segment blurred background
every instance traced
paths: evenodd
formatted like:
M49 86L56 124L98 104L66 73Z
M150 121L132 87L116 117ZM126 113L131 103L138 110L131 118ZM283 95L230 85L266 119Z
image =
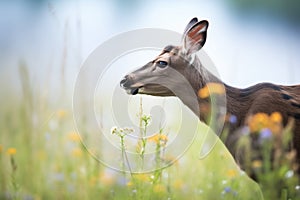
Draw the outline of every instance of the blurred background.
M82 64L94 49L115 35L136 29L147 28L162 28L182 33L189 20L194 17L208 20L210 24L206 43L204 49L214 63L223 81L230 85L242 88L264 81L280 84L300 84L300 54L300 1L296 0L283 1L279 0L213 0L209 1L189 0L185 1L131 0L74 0L16 0L12 1L0 0L0 94L1 98L0 115L0 199L12 199L21 195L22 199L77 199L92 199L99 198L99 193L105 199L119 195L121 200L126 192L117 193L118 187L126 185L127 180L120 178L92 158L83 145L74 125L72 106L72 96L76 79ZM244 191L247 196L253 195L253 187L230 183L235 177L244 176L220 142L214 149L214 155L207 159L199 160L199 145L194 146L193 155L183 159L185 168L171 168L173 172L172 180L180 179L186 187L176 191L185 198L188 193L197 197L201 194L206 194L208 199L217 194L216 189L218 184L220 196L229 191L227 187L234 186L237 191ZM166 119L171 120L168 132L175 132L182 122L180 117L182 106L177 99L164 100L159 98L155 100L143 97L144 104L152 108L143 107L146 113L153 115L152 123L161 124ZM119 88L118 83L122 76L141 64L148 62L157 52L145 52L148 55L132 54L118 74L108 74L103 85ZM103 108L111 105L111 101L99 92L98 98L103 101L94 107L100 125L106 124L105 130L117 146L120 140L110 133L111 127L117 125L109 121L113 114L124 115L124 113L104 113ZM128 100L133 103L127 108L133 118L138 121L139 97ZM95 141L100 152L117 162L120 155L112 155L110 150L101 149L100 139ZM82 119L84 133L99 133L89 129L88 124L89 119ZM195 132L194 127L190 126L191 131L184 128L183 132ZM193 114L189 122L198 121ZM160 129L150 127L151 134ZM172 112L163 112L162 108L167 109ZM207 127L198 128L203 132ZM82 102L87 98L82 94ZM96 149L88 149L91 154ZM195 174L201 178L195 180ZM113 190L110 185L117 185ZM28 180L28 174L32 175Z
M300 46L300 3L296 0L285 2L279 0L269 1L244 0L240 1L234 0L194 1L190 0L185 2L161 1L114 0L110 1L55 1L20 0L16 1L0 1L0 69L1 93L11 91L11 87L18 93L19 78L18 73L18 66L22 63L28 65L31 74L32 80L39 84L34 86L49 92L56 89L64 84L68 86L71 91L77 74L84 59L100 44L115 35L130 30L142 28L162 28L172 30L181 33L188 21L193 17L209 20L210 24L208 32L208 39L204 49L214 62L224 82L239 87L246 87L258 82L267 81L282 84L294 84L299 83L300 68L298 67Z

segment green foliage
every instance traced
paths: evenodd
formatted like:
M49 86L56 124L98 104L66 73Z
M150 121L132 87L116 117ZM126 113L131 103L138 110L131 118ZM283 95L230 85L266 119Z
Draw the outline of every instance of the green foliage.
M273 1L267 0L229 0L229 3L235 7L237 12L238 11L243 14L248 13L250 12L254 14L253 16L259 14L264 14L262 15L267 16L270 18L276 18L281 20L283 19L289 22L290 23L292 22L299 26L300 11L299 13L300 3L298 0L291 0L287 2L286 1L278 0L271 0Z

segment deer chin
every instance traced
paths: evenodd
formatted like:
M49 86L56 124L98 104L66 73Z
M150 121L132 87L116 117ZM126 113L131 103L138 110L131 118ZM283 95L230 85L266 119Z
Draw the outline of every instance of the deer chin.
M138 93L139 94L143 94L155 96L175 96L169 89L158 84L146 84L148 85L144 85L144 86L139 88Z
M129 89L128 93L132 95L135 95L139 93L139 88L132 88L130 89Z
M124 88L127 94L131 95L135 95L139 93L139 91L140 87L132 87L128 88Z

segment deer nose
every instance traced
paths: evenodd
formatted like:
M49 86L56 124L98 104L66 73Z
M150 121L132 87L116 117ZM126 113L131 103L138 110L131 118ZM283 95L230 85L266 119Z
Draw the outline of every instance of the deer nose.
M126 87L128 85L130 78L129 74L128 76L127 74L120 82L120 86L122 87Z

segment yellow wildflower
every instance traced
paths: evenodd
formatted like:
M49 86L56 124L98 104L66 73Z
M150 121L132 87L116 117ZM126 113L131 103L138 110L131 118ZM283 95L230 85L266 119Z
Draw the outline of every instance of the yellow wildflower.
M173 184L174 188L177 189L182 189L184 185L184 182L181 180L175 180Z
M252 167L254 168L258 168L262 167L262 161L260 160L254 160L252 163Z
M282 123L282 117L280 113L278 112L273 112L270 117L270 120L275 123Z
M205 98L209 97L209 92L208 87L204 87L202 88L198 91L198 95L199 97L204 99Z
M282 128L282 117L280 113L278 112L274 112L269 116L268 114L264 113L257 113L249 118L248 121L248 125L250 129L250 132L254 133L258 133L259 132L263 129L266 128L270 129L273 134L277 134L281 132Z
M201 88L198 92L198 96L201 98L207 98L211 95L209 94L216 94L220 95L225 94L225 88L223 84L217 83L208 83L205 87Z
M111 175L107 173L102 173L100 176L100 180L101 184L108 186L112 185L115 181L115 178Z
M67 112L65 110L61 109L57 111L56 114L58 117L59 118L64 118L66 116Z
M283 126L282 125L282 117L280 113L278 112L273 112L270 117L270 127L269 127L272 133L276 135L280 135L279 134L282 130Z
M71 141L77 142L81 141L81 137L80 137L79 133L75 132L70 132L68 135L68 139Z
M250 127L250 132L255 133L256 133L263 129L264 128L268 128L269 126L269 116L265 113L258 113L254 115L249 118L248 123L249 129Z
M15 155L17 151L15 148L8 148L7 150L7 154L13 156L11 155Z
M148 138L148 141L153 142L157 143L155 144L161 144L161 142L164 146L167 142L168 140L168 137L166 135L159 133L157 134L156 134Z
M45 160L46 158L46 153L44 151L40 150L36 152L36 155L39 160Z
M72 155L75 157L81 157L82 155L82 150L79 148L74 148L72 151Z
M140 173L142 174L137 174L133 176L138 180L143 182L147 182L151 180L149 175L148 174Z
M161 184L156 184L158 185L154 185L153 190L155 193L165 193L167 191L165 186Z
M92 176L89 181L90 186L95 186L97 183L99 179L97 176Z
M129 183L128 181L126 185L129 187L132 187L133 185L133 184L130 180Z
M231 178L232 178L236 177L238 173L237 170L233 169L231 169L227 171L227 176Z

